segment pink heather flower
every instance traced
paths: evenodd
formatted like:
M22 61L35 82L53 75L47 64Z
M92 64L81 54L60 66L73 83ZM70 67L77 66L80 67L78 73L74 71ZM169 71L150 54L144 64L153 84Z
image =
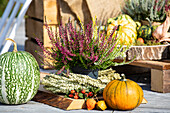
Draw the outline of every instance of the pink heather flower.
M66 57L69 61L73 61L72 60L70 57L66 56Z
M97 61L99 56L94 56L94 62L96 62Z
M165 10L167 13L169 8L168 5L165 5Z
M165 4L169 3L168 2L168 0L165 0Z
M53 41L54 37L52 30L50 30L50 29L47 24L46 27L49 37L50 40Z
M94 53L93 46L92 44L91 51L91 55L90 59L91 61L94 57Z
M58 72L57 70L57 74L60 74L65 68L65 66L63 66Z
M64 50L65 49L64 51L70 56L76 56L76 54L71 53L65 46Z
M67 63L66 59L65 61L65 56L62 56L62 61L64 64L65 66Z
M41 48L42 49L44 50L44 47L41 41L36 37L37 38L35 38L38 44Z
M100 45L100 48L103 49L104 47L105 42L105 38L103 37L101 41L102 41Z
M158 0L155 0L155 3L158 3Z
M90 59L91 58L87 55L86 54L86 58Z
M45 52L49 55L53 54L45 48L44 47L41 41L37 38L35 38L38 44L44 52Z

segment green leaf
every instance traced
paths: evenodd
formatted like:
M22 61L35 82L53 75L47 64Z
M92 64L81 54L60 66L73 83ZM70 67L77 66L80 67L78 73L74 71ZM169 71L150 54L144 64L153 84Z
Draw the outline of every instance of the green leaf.
M94 90L94 94L97 94L100 90L100 88L95 88Z
M84 97L82 93L80 93L78 94L79 98L83 99Z
M85 97L85 102L88 98L89 100L89 97Z
M85 92L90 92L90 90L89 89L85 89Z
M91 88L91 92L94 92L94 88L92 86Z
M79 57L79 59L84 67L85 68L87 69L87 67L82 58L82 56L78 55Z
M79 88L75 91L79 93L80 91L81 93L81 88Z
M69 98L66 94L64 97L65 98Z

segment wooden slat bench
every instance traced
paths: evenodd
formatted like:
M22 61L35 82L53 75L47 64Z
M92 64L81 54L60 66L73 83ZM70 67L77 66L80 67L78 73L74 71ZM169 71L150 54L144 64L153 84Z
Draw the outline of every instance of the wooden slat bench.
M140 66L141 67L151 68L151 90L154 91L165 93L166 93L170 92L170 60L154 61L142 60L138 60L140 61L134 61L128 65ZM118 62L120 62L120 60L115 60Z

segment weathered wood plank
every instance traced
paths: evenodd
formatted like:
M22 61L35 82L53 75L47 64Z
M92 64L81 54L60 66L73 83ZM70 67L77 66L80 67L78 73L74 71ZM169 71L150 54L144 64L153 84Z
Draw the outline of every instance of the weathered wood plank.
M151 90L164 93L169 93L170 91L170 70L163 70L151 69Z
M44 45L46 47L51 47L50 41L47 30L45 24L43 24L43 22L35 20L36 19L27 18L26 21L26 26L25 24L26 30L26 35L29 39L32 38L36 38L40 39L41 43L42 41ZM54 33L58 32L58 25L48 25L48 27L52 28L53 33L56 34Z
M154 61L150 60L136 60L138 61L134 61L129 64L131 65L143 67L149 68L153 69L166 70L170 69L170 64L169 60ZM117 62L121 62L123 60L117 59L113 61Z
M44 32L43 27L43 22L41 21L37 21L33 19L29 18L26 18L25 21L25 27L26 37L31 38L35 38L35 37L39 38L42 43L43 41L44 38L43 37L43 30Z
M33 100L39 102L44 103L50 105L54 107L56 107L67 110L77 109L81 109L86 108L85 101L84 99L78 99L64 98L64 95L58 95L54 94L49 91L45 90L43 87L43 85L40 85L39 90L39 91L36 96L35 96ZM50 73L42 73L41 71L41 81L43 77L49 74Z
M27 12L27 15L30 17L42 20L45 24L45 20L48 24L58 24L59 22L60 17L59 16L59 10L57 0L33 0Z
M56 95L51 93L47 93L45 92L39 91L33 99L33 101L35 101L50 105L51 106L56 107L67 110L75 109L79 109L86 108L85 103L84 105L85 100L84 99L80 99L74 100L76 99L65 98L62 96Z
M170 70L163 70L163 76L164 74L163 79L163 92L166 93L170 92Z
M159 92L163 92L163 71L162 70L152 69L151 70L151 90Z
M44 69L51 69L47 66L40 65L43 63L41 62L43 62L47 59L44 58L40 59L40 56L34 51L38 51L43 52L41 48L39 48L41 47L37 45L37 44L30 40L26 40L25 43L25 51L26 51L30 53L34 56L38 63L40 67L42 67Z
M42 20L43 20L43 0L33 0L30 5L28 9L26 14L30 17L36 18Z
M30 40L26 40L25 43L25 51L26 51L30 53L34 56L40 66L41 64L41 62L38 55L35 51L41 51L42 52L41 48L35 43L34 43Z

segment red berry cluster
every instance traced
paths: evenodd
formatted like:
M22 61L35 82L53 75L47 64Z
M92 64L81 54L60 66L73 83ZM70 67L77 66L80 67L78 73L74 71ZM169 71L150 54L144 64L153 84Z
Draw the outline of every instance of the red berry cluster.
M81 91L72 90L69 92L68 96L69 98L80 99L78 98L82 99L89 98L93 96L93 92L88 92L84 89L79 90Z

